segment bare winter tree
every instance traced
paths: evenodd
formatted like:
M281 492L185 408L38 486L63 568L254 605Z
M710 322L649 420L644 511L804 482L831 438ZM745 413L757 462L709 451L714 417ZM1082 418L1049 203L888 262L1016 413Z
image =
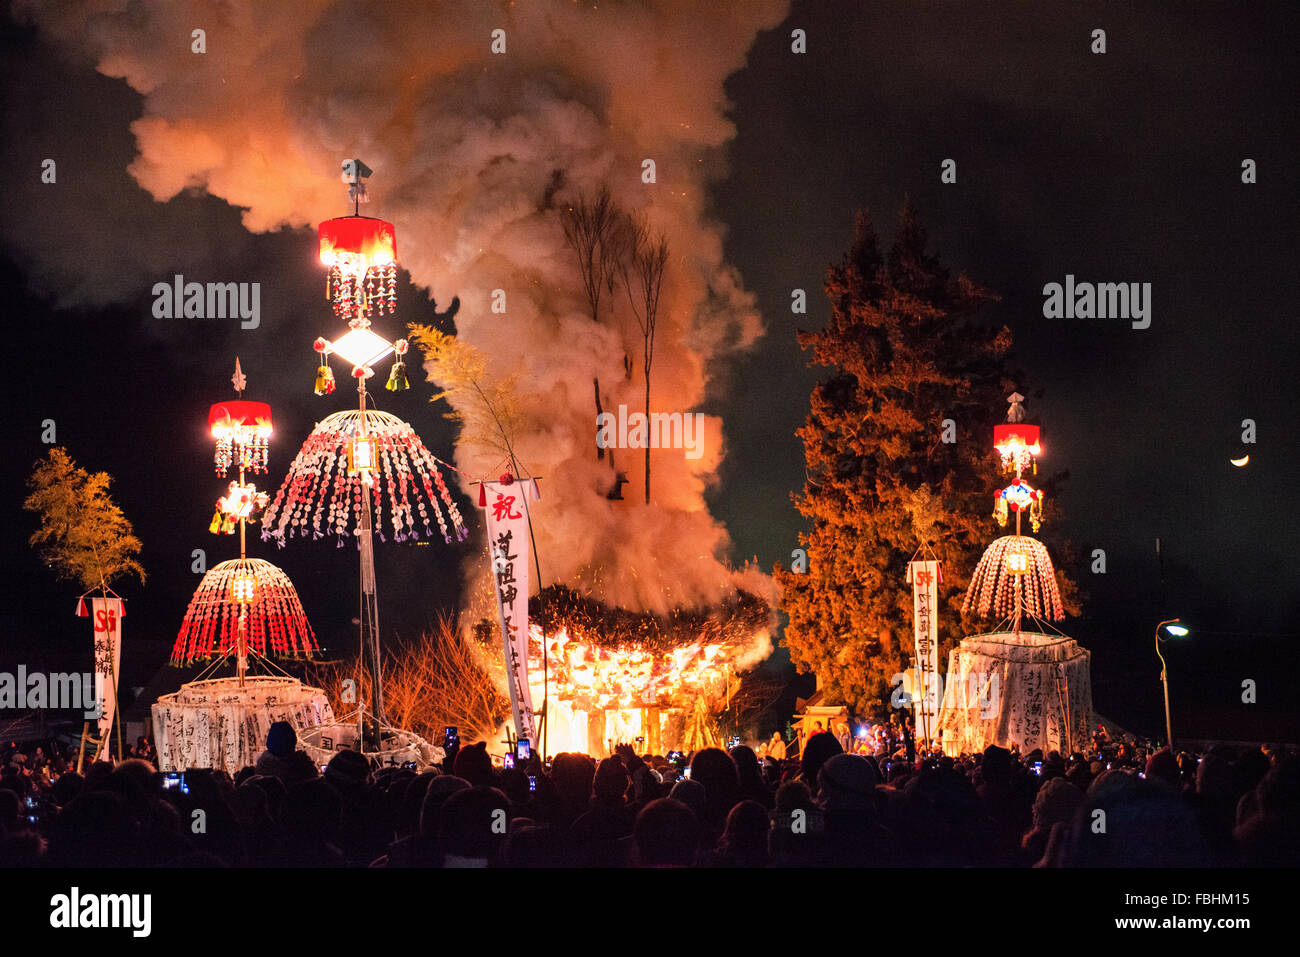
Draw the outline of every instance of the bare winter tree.
M423 633L418 640L401 645L400 650L387 650L382 665L383 686L389 719L399 727L414 731L431 741L439 740L442 729L450 724L459 727L467 741L490 738L509 714L509 703L493 674L493 651L479 644L472 635L462 632L453 620L444 615L433 629ZM309 668L308 678L324 690L340 716L348 711L351 702L368 700L370 675L367 669L354 670L349 662L330 664L317 662ZM345 689L344 681L360 678L357 687Z
M630 220L628 250L621 262L620 267L630 304L643 336L643 361L645 413L647 426L650 422L650 382L657 314L665 269L669 256L669 249L666 237L662 232L652 235L644 216L636 216ZM645 503L650 504L650 444L647 440L645 451Z
M578 200L561 211L561 219L567 243L575 251L593 322L599 320L599 306L603 294L612 292L631 239L631 227L627 216L613 199L608 186L603 185L592 200L580 193Z
M603 295L612 300L615 283L621 271L621 265L627 256L632 236L629 218L614 200L607 185L602 185L595 197L590 199L581 192L577 201L561 210L561 220L567 244L575 252L593 323L600 321L600 306ZM601 410L598 376L594 376L597 412L598 417ZM617 473L612 449L609 462ZM597 458L604 459L603 449L597 448ZM614 489L622 488L619 482Z

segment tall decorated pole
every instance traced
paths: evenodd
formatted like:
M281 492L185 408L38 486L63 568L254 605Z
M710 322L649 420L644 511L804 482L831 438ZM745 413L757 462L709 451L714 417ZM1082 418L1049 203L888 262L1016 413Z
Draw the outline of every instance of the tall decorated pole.
M511 473L505 473L496 481L485 481L480 484L479 505L484 508L493 573L494 587L506 665L507 681L516 737L538 746L535 716L528 677L529 627L528 605L529 589L529 504L540 498L536 479L517 480Z
M377 364L391 355L397 356L385 388L395 392L409 389L404 358L409 348L406 339L388 340L371 330L373 318L393 315L396 305L396 238L393 223L355 214L359 203L368 201L364 180L372 171L358 159L343 163L343 177L355 213L319 224L319 258L328 270L326 290L336 317L349 327L336 339L317 338L313 346L319 357L315 385L317 395L329 395L336 389L329 361L335 354L350 364L357 383L357 409L328 416L317 425L301 449L267 513L262 536L283 545L285 537L296 534L318 538L327 533L357 538L359 557L359 649L369 669L374 733L370 740L378 746L386 720L383 695L374 557L374 535L383 539L383 512L387 502L391 527L398 541L420 537L412 503L417 507L425 535L432 534L429 511L433 510L445 542L453 541L446 517L451 518L457 542L467 536L461 516L431 455L410 426L396 417L373 409L366 384ZM364 708L358 717L364 733Z
M266 403L243 400L243 394L247 381L237 357L231 381L239 398L231 402L214 404L209 411L209 428L216 442L215 469L218 474L225 475L233 463L238 467L238 479L230 483L226 494L219 499L209 530L215 534L232 534L238 527L240 550L240 569L231 577L229 597L238 611L236 630L237 678L242 688L247 670L248 640L248 607L256 599L257 577L243 568L246 558L246 526L267 504L268 496L246 480L246 472L265 473L267 468L269 439L273 431L271 409Z
M239 535L239 557L219 562L206 570L187 607L172 649L171 664L180 667L208 661L197 677L173 693L160 696L151 708L159 770L170 771L201 767L236 770L255 761L272 723L285 720L300 730L334 719L326 694L288 675L271 658L311 658L316 650L315 637L292 582L284 571L267 561L247 556L247 526L256 524L269 498L249 480L249 473L266 473L273 420L269 405L243 398L247 381L237 357L232 381L238 397L211 405L207 425L215 443L214 470L225 479L233 468L238 474L218 500L209 528L214 535ZM221 676L222 667L234 660L234 676Z
M996 614L1011 620L1013 634L1019 635L1025 613L1040 619L1062 620L1064 612L1052 562L1045 547L1037 539L1021 534L1022 515L1028 513L1033 532L1037 533L1043 520L1043 492L1030 486L1023 476L1027 468L1036 473L1036 460L1041 451L1039 426L1025 422L1024 397L1017 392L1007 398L1010 404L1006 423L994 426L994 444L1005 472L1014 476L1012 483L996 492L994 516L1000 526L1005 526L1011 513L1015 515L1016 533L995 540L982 557L972 577L963 608L964 614L974 609L982 615Z
M99 742L99 755L107 754L109 737L116 719L119 760L123 755L118 704L119 675L121 656L121 627L125 612L124 601L105 584L100 584L100 596L91 598L91 607L87 609L84 595L78 602L78 617L92 617L93 635L93 650L96 702L93 710L97 719L96 735Z
M239 398L212 404L208 419L210 433L215 442L214 471L223 478L235 467L239 475L218 500L208 529L212 534L239 535L239 557L213 566L204 575L187 609L171 655L172 664L180 666L208 658L235 656L237 685L244 688L250 656L312 657L315 645L313 633L291 581L282 570L265 560L247 558L247 525L255 524L268 503L268 495L248 480L248 473L263 474L267 471L270 439L273 433L272 411L268 404L243 398L247 381L237 357L232 382Z

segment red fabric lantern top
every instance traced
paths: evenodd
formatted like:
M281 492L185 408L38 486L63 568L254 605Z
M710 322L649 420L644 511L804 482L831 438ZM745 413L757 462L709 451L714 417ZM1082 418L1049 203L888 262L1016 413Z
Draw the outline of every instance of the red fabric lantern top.
M396 262L395 228L393 224L376 218L349 216L329 220L321 223L318 229L321 262L329 267L346 265L345 259L357 257L363 259L366 267L388 265Z
M271 408L268 403L246 400L232 400L212 405L209 414L209 426L214 436L220 436L220 432L241 428L253 428L265 435L270 435L272 428Z
M1039 446L1040 426L1022 423L1005 423L995 425L994 430L995 448L1001 449L1018 442L1022 446L1032 449Z

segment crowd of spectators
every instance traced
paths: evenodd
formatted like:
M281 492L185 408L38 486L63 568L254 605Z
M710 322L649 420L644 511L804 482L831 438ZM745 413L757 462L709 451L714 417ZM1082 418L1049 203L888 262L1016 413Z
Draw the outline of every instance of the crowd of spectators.
M291 727L278 724L257 762L232 776L220 771L188 771L179 779L156 773L147 740L118 765L98 761L78 775L58 747L0 754L0 866L607 867L929 866L968 867L1294 866L1300 859L1300 759L1279 748L1213 748L1204 753L1141 752L1128 745L1064 757L1055 752L1020 755L995 746L968 757L847 754L835 733L814 734L797 758L759 757L749 746L703 749L687 757L640 755L625 744L604 760L570 752L507 769L495 765L484 744L459 749L442 769L374 768L357 752L337 752L322 772L299 748Z

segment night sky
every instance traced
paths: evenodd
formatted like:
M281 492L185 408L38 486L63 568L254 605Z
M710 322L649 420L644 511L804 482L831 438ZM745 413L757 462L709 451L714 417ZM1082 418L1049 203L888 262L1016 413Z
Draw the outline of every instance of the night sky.
M723 416L729 450L710 504L733 538L733 561L788 562L802 523L789 498L804 480L800 427L819 371L806 368L793 336L825 321L824 270L849 248L855 210L869 207L886 242L905 195L917 206L938 257L1001 295L987 315L1011 327L1031 419L1043 425L1044 470L1070 472L1040 536L1052 550L1068 539L1083 559L1068 569L1085 589L1084 617L1062 626L1092 652L1095 708L1123 724L1154 732L1162 718L1152 633L1158 620L1181 615L1195 630L1169 657L1175 720L1188 736L1296 738L1300 583L1294 549L1300 337L1296 332L1297 10L1293 4L1026 5L796 2L780 27L757 34L745 66L725 82L736 131L707 208L727 229L724 254L756 296L767 333L745 356L714 369L706 411ZM87 630L72 614L77 585L56 580L26 545L33 518L19 507L45 418L80 465L115 476L114 494L143 541L148 587L126 584L128 671L141 685L165 659L192 588L191 549L205 548L210 564L237 555L237 542L205 531L223 480L212 473L206 407L228 396L236 353L250 382L246 396L271 402L277 417L270 472L260 483L275 488L315 420L344 405L311 395L312 340L329 318L313 230L247 233L236 208L197 191L157 204L129 176L142 97L28 26L5 20L3 45L5 201L0 213L10 423L3 475L4 632L0 663L79 667ZM460 551L437 544L378 547L381 627L409 635L458 601ZM345 654L355 612L355 551L322 541L275 549L254 540L250 553L279 563L294 580L323 644ZM176 274L263 282L263 330L253 340L231 323L165 323L150 317L152 284ZM1151 283L1151 327L1140 331L1121 319L1044 319L1042 286L1070 275L1079 281ZM454 433L420 374L409 393L386 397L381 407L411 421L433 453L448 457ZM431 321L430 294L402 279L398 304L404 321ZM42 158L58 158L59 186L40 184ZM1241 680L1259 681L1259 705L1240 704ZM808 315L790 314L791 289L808 290ZM808 53L790 53L792 29L807 30ZM940 162L957 160L957 184L940 183ZM1090 552L1105 549L1107 574L1090 573ZM1257 444L1241 445L1241 421L1255 420ZM1106 29L1106 54L1090 53L1093 29ZM1258 182L1242 183L1243 159L1256 161ZM64 264L84 258L84 287ZM457 290L433 290L441 309ZM1249 452L1245 469L1227 462Z

